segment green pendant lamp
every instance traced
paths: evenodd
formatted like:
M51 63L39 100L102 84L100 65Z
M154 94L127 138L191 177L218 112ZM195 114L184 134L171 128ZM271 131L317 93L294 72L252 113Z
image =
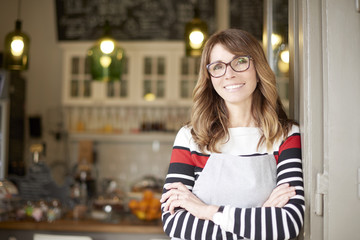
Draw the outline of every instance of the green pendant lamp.
M124 58L124 51L115 40L111 37L110 30L110 26L107 20L104 27L104 32L103 36L96 43L96 44L89 49L87 55L89 62L90 66L90 70L93 80L102 81L114 81L121 80L121 76L123 68Z
M15 23L15 30L7 34L5 38L4 57L4 65L5 69L12 70L28 70L29 54L29 46L30 40L27 34L21 31L22 22L19 19L20 13L21 1L19 1L18 8L18 18Z
M200 13L198 5L197 4L194 8L194 16L193 18L190 22L186 23L185 30L185 38L186 56L191 56L195 57L197 56L201 56L202 50L205 43L208 37L208 28L206 22L200 19Z

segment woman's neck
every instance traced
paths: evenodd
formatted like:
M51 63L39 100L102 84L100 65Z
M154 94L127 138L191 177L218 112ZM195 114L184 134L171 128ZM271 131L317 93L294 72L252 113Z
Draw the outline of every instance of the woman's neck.
M249 106L227 106L229 111L229 127L233 128L236 127L256 127L256 124L254 119L251 113L251 105Z

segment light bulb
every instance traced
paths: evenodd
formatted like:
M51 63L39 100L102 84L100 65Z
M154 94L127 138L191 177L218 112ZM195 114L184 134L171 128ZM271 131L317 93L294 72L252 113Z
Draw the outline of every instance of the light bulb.
M103 68L108 68L110 65L112 61L110 57L105 55L103 56L101 56L100 59L100 63Z
M279 44L280 46L281 40L282 42L282 37L280 35L276 34L272 33L274 34L271 34L271 42L273 49L277 47Z
M285 63L289 63L289 51L287 50L285 50L281 52L280 56L281 60Z
M189 36L190 42L190 46L195 49L199 49L201 47L204 40L204 35L201 31L197 30L195 30L191 32Z
M144 97L145 100L148 101L154 101L156 98L155 94L151 93L147 93Z
M109 54L110 53L114 50L115 46L114 42L111 40L103 40L100 45L100 47L101 51L105 54Z
M18 36L14 37L12 42L11 43L11 54L14 56L18 56L22 55L24 49L24 45L23 38Z

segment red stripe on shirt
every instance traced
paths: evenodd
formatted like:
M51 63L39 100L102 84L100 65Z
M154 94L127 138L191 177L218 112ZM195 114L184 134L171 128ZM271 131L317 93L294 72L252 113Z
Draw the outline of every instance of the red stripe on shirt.
M182 163L187 164L198 167L204 168L205 165L209 157L210 156L203 155L199 155L195 153L189 153L191 152L187 149L181 148L173 148L172 153L171 159L171 163Z
M289 137L288 137L284 143L280 146L279 151L279 156L283 150L294 148L301 148L301 139L300 135L293 135Z
M296 148L301 148L301 139L300 135L296 134L298 135L293 135L287 138L284 143L281 144L279 148L278 152L274 153L274 156L276 160L276 164L278 164L278 159L282 151L287 149Z
M276 159L276 164L278 164L279 153L277 152L275 154L274 152L275 161Z
M192 154L192 157L195 163L195 166L199 167L204 168L206 164L209 157L209 156L200 155L194 154Z
M188 164L194 166L195 166L194 162L192 160L190 151L187 149L185 149L173 148L171 158L171 163L183 163Z

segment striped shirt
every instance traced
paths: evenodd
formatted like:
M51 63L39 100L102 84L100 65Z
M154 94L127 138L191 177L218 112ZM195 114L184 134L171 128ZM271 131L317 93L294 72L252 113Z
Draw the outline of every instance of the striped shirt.
M165 233L171 237L185 239L271 239L289 239L297 237L303 225L305 208L301 154L301 142L299 130L298 126L293 126L287 138L279 141L275 143L270 151L264 146L256 148L261 135L259 128L229 128L230 139L220 147L222 153L232 154L238 156L248 156L262 154L273 154L277 163L277 185L288 183L296 188L296 195L290 199L288 203L282 208L274 207L263 207L241 208L233 206L220 206L224 217L220 225L215 225L212 221L199 219L188 212L184 209L179 209L172 215L167 211L162 211L162 220ZM191 192L195 183L206 163L211 153L209 151L205 154L201 153L192 138L189 127L183 127L178 133L175 140L168 172L165 183L182 182Z

